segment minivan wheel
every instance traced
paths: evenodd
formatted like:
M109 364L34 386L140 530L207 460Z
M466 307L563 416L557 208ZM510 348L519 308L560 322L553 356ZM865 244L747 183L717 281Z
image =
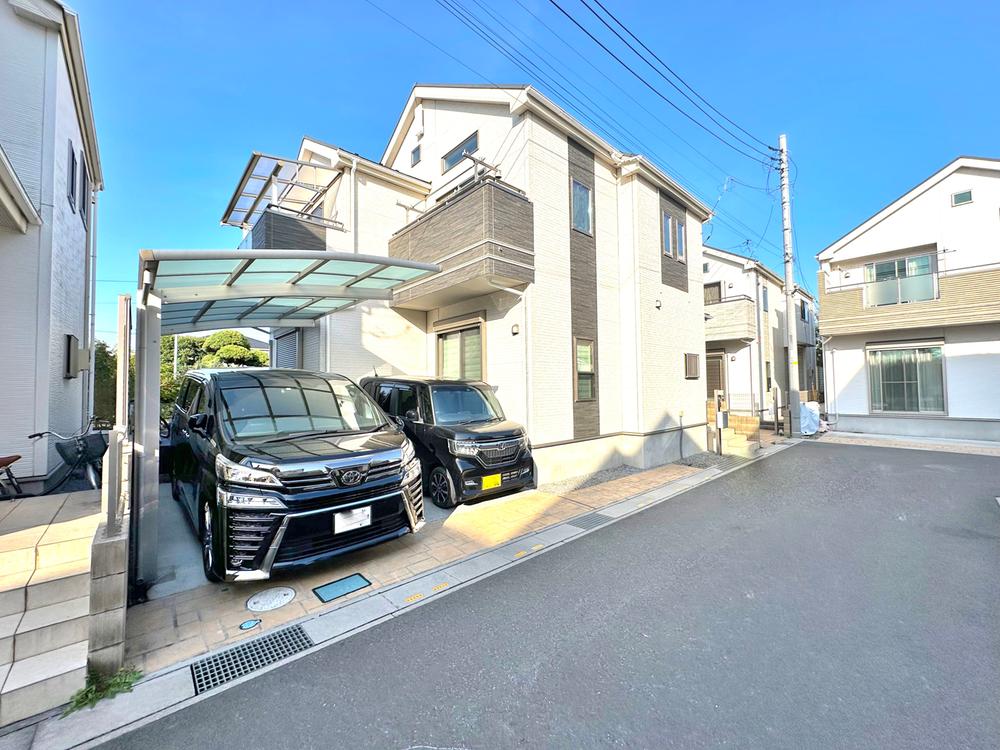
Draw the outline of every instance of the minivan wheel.
M204 503L199 527L202 546L203 568L205 576L209 581L217 583L223 581L223 577L218 572L218 562L215 557L215 553L212 514L209 505Z
M441 508L454 508L458 503L457 493L452 478L446 469L441 466L437 466L432 470L429 480L429 492L432 502L437 506Z

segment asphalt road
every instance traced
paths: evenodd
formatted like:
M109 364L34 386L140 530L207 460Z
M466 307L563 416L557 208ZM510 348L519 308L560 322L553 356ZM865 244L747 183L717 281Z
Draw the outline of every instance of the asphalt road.
M907 450L803 444L524 563L126 735L109 745L122 748L539 748L996 748L1000 737L1000 507L1000 458Z

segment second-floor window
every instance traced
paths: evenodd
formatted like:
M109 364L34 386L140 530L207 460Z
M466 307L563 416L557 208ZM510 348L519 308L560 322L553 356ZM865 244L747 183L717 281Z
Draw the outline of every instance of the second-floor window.
M800 316L803 321L808 321L808 310L807 305L805 300L800 300Z
M936 298L936 257L933 253L865 264L864 272L866 305L870 307L930 300Z
M765 284L762 291L762 303L764 311L768 311L769 307L768 296L768 288Z
M421 158L421 147L418 145L412 149L411 154L411 167L416 165L420 162Z
M68 151L67 174L67 197L72 210L76 212L77 206L77 181L78 177L77 170L77 157L73 142L69 141Z
M453 148L442 157L442 175L460 163L466 153L472 154L478 151L478 131L477 131Z
M686 233L685 222L679 220L676 222L677 226L677 259L682 262L686 262Z
M87 227L88 218L89 196L90 190L89 177L85 160L83 156L83 152L80 153L80 185L79 208L81 219L85 228Z
M661 246L663 254L670 257L674 257L674 245L673 222L673 217L665 211L662 212L661 233Z
M588 186L572 178L571 182L572 214L572 229L589 234L593 234L593 219L592 214L593 210L592 191Z
M722 297L721 290L721 282L704 284L704 300L705 304L712 304L720 302Z

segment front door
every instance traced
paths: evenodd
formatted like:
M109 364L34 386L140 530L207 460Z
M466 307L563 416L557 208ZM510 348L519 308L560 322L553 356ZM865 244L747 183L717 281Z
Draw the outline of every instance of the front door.
M710 354L706 356L706 372L707 398L713 399L717 390L725 391L725 364L724 355L714 355Z

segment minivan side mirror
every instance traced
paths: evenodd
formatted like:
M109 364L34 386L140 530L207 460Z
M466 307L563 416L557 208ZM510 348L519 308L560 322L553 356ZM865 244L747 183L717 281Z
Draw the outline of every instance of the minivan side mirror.
M214 418L211 414L199 413L190 416L188 419L188 425L191 430L207 438L214 425Z
M410 409L405 412L404 419L411 422L419 422L419 415L417 409Z

